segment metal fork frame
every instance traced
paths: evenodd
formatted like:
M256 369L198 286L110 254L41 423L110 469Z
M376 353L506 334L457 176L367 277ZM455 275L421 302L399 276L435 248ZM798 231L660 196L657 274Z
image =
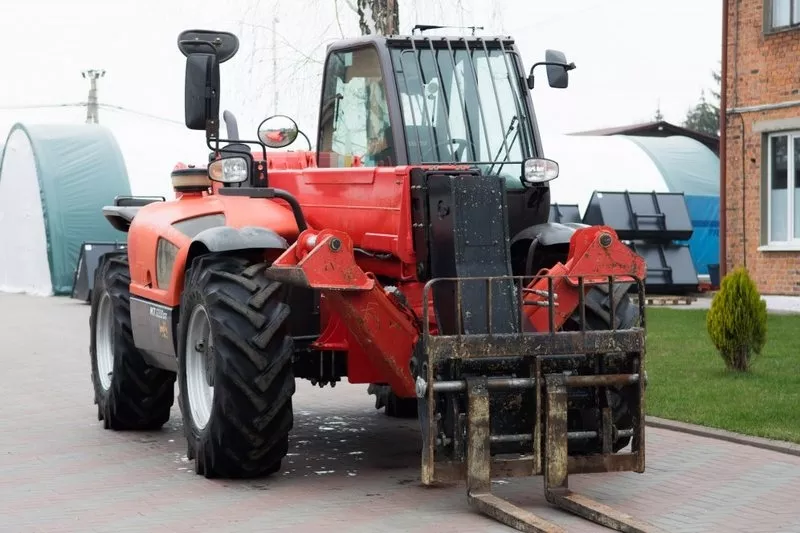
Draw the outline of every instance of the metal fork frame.
M488 278L439 278L427 282L423 296L423 346L426 362L425 383L418 383L418 396L427 398L427 430L422 455L422 483L428 485L466 480L469 504L478 511L520 531L552 533L565 531L561 527L491 494L491 478L543 475L546 500L553 505L615 530L633 533L656 533L660 530L631 516L570 491L568 483L569 474L631 471L641 473L645 471L645 367L645 317L643 280L633 279L639 293L639 325L629 329L614 329L607 331L586 331L583 319L581 332L556 331L553 325L555 298L552 291L553 279L548 280L551 291L546 297L550 312L550 331L513 334L476 334L431 335L429 315L431 287L444 281L456 283L457 317L461 317L461 282L484 280L488 284L501 280L513 280L519 283L519 298L523 298L525 282L531 278L509 276ZM567 391L569 387L603 387L608 386L636 386L637 404L631 406L633 413L633 431L623 435L611 424L611 408L603 408L601 434L603 453L584 456L568 456L567 442L573 435L567 431ZM535 423L532 429L533 453L511 458L492 458L490 444L504 439L523 440L521 435L491 436L489 398L492 390L534 388L536 401ZM467 448L465 461L436 460L436 395L441 392L467 392ZM436 367L447 359L479 359L486 357L522 357L530 361L532 378L479 377L448 381L435 381ZM591 358L624 351L633 372L624 374L567 375L542 373L542 359L549 356L583 354ZM611 443L618 436L632 436L630 453L612 453ZM585 319L584 289L590 285L583 279L571 279L580 289L579 315ZM610 294L615 294L614 285L620 283L609 276L607 286ZM609 311L613 325L615 302ZM487 301L487 312L491 316L493 305Z

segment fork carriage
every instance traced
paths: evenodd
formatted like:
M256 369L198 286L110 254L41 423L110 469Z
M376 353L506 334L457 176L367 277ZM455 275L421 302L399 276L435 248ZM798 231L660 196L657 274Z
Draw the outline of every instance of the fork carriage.
M423 430L422 481L427 485L465 480L470 504L479 511L520 530L554 532L562 529L491 494L491 478L543 475L546 501L590 520L620 531L654 531L651 525L569 491L568 474L633 471L641 474L645 469L644 407L645 371L644 281L635 279L639 300L636 326L598 331L586 330L585 277L575 279L581 328L575 331L557 331L557 303L553 289L559 276L543 275L547 290L536 292L525 287L530 278L519 277L434 279L426 285L424 309L428 309L429 296L447 283L456 301L457 318L462 317L462 297L465 283L486 296L488 304L482 317L470 312L468 334L462 322L451 334L434 334L426 326L420 344L416 389L418 397L426 399L419 415ZM495 321L493 295L520 297L521 308L536 307L534 313L545 314L549 329L536 332L524 331L525 321L514 327ZM567 414L581 402L581 392L593 395L597 411L596 430L570 430ZM619 428L615 423L609 395L623 396L630 414ZM612 275L605 286L594 286L611 294L627 292L630 283L616 283ZM614 304L608 311L611 325L616 323ZM507 376L497 377L499 368L512 370ZM630 452L619 452L630 442ZM431 324L425 316L422 324Z

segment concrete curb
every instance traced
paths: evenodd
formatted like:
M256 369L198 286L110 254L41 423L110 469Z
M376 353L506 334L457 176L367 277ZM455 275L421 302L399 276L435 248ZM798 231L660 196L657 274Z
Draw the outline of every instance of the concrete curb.
M695 435L754 447L800 457L800 444L757 437L748 436L724 430L696 425L649 416L646 416L646 426L691 434Z

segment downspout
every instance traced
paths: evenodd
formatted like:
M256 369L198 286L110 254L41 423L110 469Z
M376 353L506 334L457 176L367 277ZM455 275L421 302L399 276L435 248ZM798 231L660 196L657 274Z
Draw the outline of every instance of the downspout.
M719 268L720 280L727 274L727 175L726 171L727 167L727 96L728 80L727 76L728 66L728 22L729 0L722 0L722 46L721 75L722 89L720 93L720 152L721 156L720 175L720 208L719 243L720 247L719 254Z

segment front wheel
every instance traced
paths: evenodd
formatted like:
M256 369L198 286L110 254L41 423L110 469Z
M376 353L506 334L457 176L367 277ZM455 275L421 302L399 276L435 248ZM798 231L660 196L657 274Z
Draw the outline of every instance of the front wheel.
M292 367L293 341L288 330L289 307L285 302L283 285L265 277L266 264L250 262L242 258L211 254L196 259L187 273L179 323L179 382L181 405L189 457L195 459L195 471L208 477L252 478L277 472L288 449L288 438L293 425L292 397L296 389Z
M586 320L585 329L591 331L625 330L635 327L639 320L638 307L631 301L627 285L618 284L615 294L610 294L605 286L601 285L592 288L587 292L585 316ZM636 398L629 387L604 387L606 397L602 399L611 409L613 423L617 430L633 430L634 414L631 409ZM577 425L572 430L599 430L597 409L598 405L591 409L575 409L570 411ZM599 453L599 443L595 440L570 442L570 449L580 454ZM565 330L580 331L580 311L578 308L564 325ZM615 453L629 445L631 437L618 437L611 447ZM610 308L615 305L614 322L612 325ZM577 397L580 393L575 389L571 389L572 396ZM590 374L592 369L585 369Z

